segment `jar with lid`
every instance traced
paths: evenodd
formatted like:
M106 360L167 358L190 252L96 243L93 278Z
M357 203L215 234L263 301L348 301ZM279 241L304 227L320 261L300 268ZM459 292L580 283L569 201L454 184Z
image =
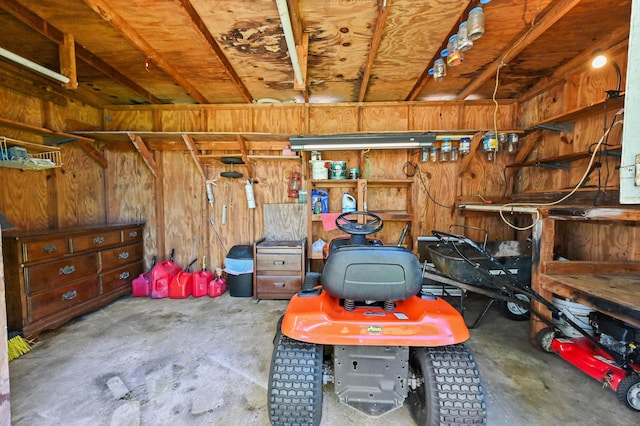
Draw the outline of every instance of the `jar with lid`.
M498 144L497 151L503 151L506 149L507 141L507 134L505 133L498 133Z
M459 25L458 36L458 44L457 48L459 52L463 52L469 50L473 46L473 42L468 38L468 22L464 21Z
M507 151L510 155L511 154L515 153L518 149L518 147L519 137L517 133L510 133L509 135L508 133L507 144Z
M470 10L468 18L467 33L468 38L472 41L479 39L484 34L485 26L485 21L484 12L482 7L477 7Z
M439 159L440 162L448 162L450 158L451 148L451 139L449 138L443 138L441 143Z
M458 148L454 146L454 147L451 148L450 159L451 162L457 162L459 157Z
M439 58L435 60L434 65L434 71L433 76L435 81L442 81L446 75L446 65L443 58Z
M460 155L466 155L470 153L470 145L471 139L467 137L464 137L460 139L459 146L459 151Z
M433 162L437 162L438 160L438 148L436 147L432 147L430 151L430 161Z
M487 159L491 162L494 158L494 153L497 152L498 146L497 138L495 133L486 133L482 139L483 143L483 149L487 154Z
M447 56L447 65L452 66L459 65L462 61L462 55L458 48L458 34L454 34L448 39L447 51L448 55Z

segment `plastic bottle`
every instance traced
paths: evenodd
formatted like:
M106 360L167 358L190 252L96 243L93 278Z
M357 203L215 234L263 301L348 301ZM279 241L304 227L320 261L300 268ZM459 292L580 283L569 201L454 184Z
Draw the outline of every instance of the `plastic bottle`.
M342 200L342 212L351 212L356 210L356 199L351 195L347 192L344 192Z

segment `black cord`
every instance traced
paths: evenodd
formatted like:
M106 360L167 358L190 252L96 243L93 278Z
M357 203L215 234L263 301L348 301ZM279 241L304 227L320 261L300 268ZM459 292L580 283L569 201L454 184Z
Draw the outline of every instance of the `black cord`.
M600 160L600 164L603 164L602 158L604 157L605 170L604 187L602 186L601 177L601 167L598 168L598 183L597 190L593 205L599 205L601 195L604 196L607 192L607 187L610 176L609 158L610 156L606 149L601 149L598 155ZM604 124L603 129L605 138L601 146L607 147L611 146L608 142L610 132L615 123L617 115L614 115L608 128L606 125L607 118L606 117L606 102L605 104ZM598 143L590 145L588 152L592 153L590 149Z
M420 182L426 193L429 199L435 204L440 207L448 209L451 209L455 206L451 205L451 206L443 204L434 199L431 194L424 180L420 167L416 164L410 162L406 162L403 166L403 173L408 177L413 177L417 174Z

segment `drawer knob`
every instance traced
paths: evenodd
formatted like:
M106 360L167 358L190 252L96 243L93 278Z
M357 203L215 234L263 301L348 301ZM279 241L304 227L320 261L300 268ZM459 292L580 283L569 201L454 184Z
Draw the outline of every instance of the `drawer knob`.
M60 275L69 275L75 272L75 270L76 270L74 265L67 265L59 269Z
M129 278L130 275L129 272L126 271L124 272L119 275L119 279L125 279Z
M105 238L101 236L93 238L93 243L96 244L100 244L104 243L105 239Z
M273 263L275 265L284 265L285 263L285 261L283 260L274 260Z
M128 235L132 238L137 237L138 233L137 231L130 231Z
M275 282L273 283L274 287L279 288L284 288L285 286L285 282Z
M77 291L73 290L67 292L62 295L62 300L70 300L74 299L77 295Z
M119 259L123 260L128 258L129 257L129 253L127 252L123 252L118 255Z
M43 247L42 246L42 251L49 254L55 252L56 250L56 245L52 244L50 244Z

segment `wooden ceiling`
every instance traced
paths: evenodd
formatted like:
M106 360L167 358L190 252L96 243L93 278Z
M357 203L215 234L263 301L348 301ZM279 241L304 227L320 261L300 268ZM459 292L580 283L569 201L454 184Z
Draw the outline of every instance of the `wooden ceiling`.
M78 88L67 88L6 59L0 59L0 84L43 96L54 96L57 92L95 105L180 104L233 104L271 101L324 103L467 99L491 99L496 83L496 69L500 69L496 98L515 98L551 76L559 68L584 61L598 48L605 50L623 46L628 41L631 0L494 0L485 5L486 32L465 55L463 64L449 68L445 80L437 83L427 74L449 38L480 0L288 0L288 9L305 82L294 87L294 72L275 0L0 0L0 24L3 28L0 47L78 81Z

